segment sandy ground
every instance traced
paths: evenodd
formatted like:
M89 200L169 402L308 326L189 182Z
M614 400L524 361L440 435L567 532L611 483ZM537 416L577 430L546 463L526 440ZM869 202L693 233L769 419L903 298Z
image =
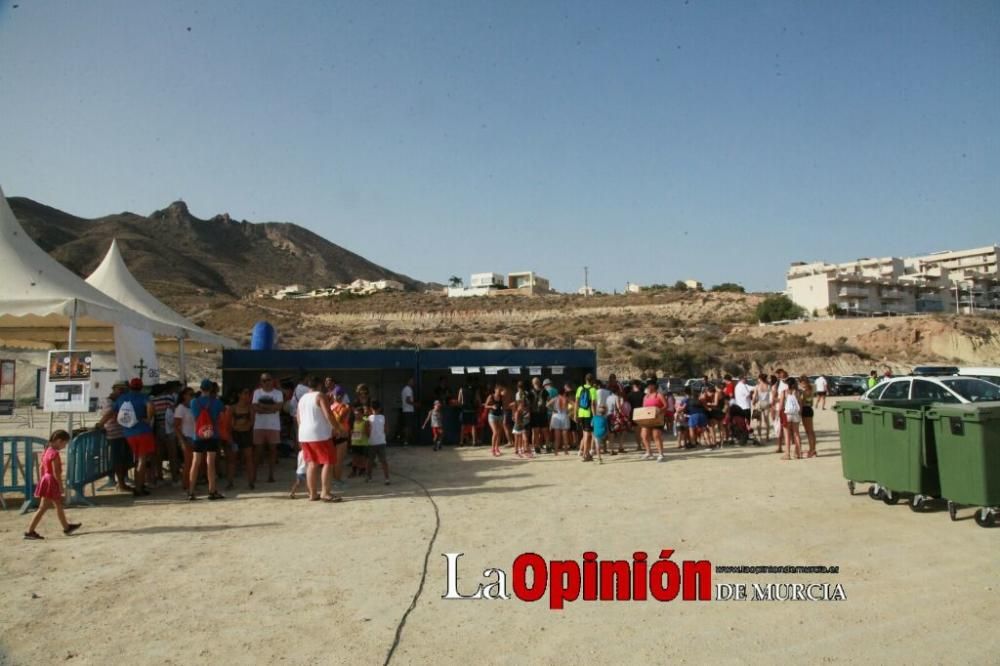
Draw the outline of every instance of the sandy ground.
M292 461L282 462L278 483L233 493L224 502L189 504L178 491L163 490L144 500L102 494L96 508L72 509L70 518L85 523L78 537L63 538L53 515L41 524L45 542L22 542L26 519L13 510L0 513L0 608L0 663L105 663L384 663L400 620L418 588L438 508L440 528L432 548L425 585L403 629L392 663L681 663L867 662L872 663L996 663L1000 648L1000 529L980 529L965 509L962 521L951 523L945 511L921 514L849 494L841 476L834 413L819 412L820 458L780 462L770 447L670 453L667 463L641 462L636 454L608 458L603 465L580 463L576 457L490 458L488 450L390 450L393 469L427 486L434 504L413 481L395 476L393 485L351 483L340 506L286 499ZM508 570L517 554L531 550L551 559L577 559L590 548L607 558L624 558L640 548L654 555L662 548L676 549L675 559L709 559L715 564L819 564L840 566L839 576L714 574L713 583L834 582L843 584L848 599L840 602L576 602L552 612L544 601L445 601L445 552L461 552L460 587L470 593L488 566Z

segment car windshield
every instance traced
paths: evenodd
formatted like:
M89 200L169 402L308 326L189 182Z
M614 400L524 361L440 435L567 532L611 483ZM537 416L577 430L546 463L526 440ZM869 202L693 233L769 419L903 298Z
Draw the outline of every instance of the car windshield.
M974 378L951 379L941 380L942 385L943 384L970 402L995 401L1000 400L1000 386L986 381Z

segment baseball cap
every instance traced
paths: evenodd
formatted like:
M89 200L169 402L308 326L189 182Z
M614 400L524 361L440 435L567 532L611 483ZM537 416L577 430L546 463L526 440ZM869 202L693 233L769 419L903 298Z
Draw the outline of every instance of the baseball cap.
M201 381L200 386L201 391L210 391L213 387L213 381L206 378Z
M342 387L338 386L334 389L333 393L334 397L338 397L343 396L347 393L346 392Z
M128 383L128 387L132 390L137 391L143 389L143 383L141 378L136 377L131 379Z
M542 385L544 386L548 386L552 385L552 383L551 379L547 378L543 380Z

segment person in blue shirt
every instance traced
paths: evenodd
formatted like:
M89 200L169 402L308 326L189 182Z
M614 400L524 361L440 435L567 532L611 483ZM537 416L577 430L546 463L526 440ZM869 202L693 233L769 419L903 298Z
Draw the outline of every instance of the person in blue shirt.
M195 492L202 460L207 462L207 474L209 494L207 499L212 500L224 499L223 495L216 490L216 459L220 444L219 430L221 417L225 408L222 402L216 395L217 389L215 383L208 379L201 381L201 395L191 401L189 408L195 423L195 435L192 441L193 460L191 468L188 499L193 501L198 499Z
M147 459L155 453L156 445L152 427L155 417L154 408L143 392L143 381L139 378L132 378L128 385L129 390L118 397L114 402L112 407L97 425L98 429L113 418L120 424L123 436L132 452L135 465L133 495L138 496L150 495L147 485ZM126 403L130 406L123 412Z

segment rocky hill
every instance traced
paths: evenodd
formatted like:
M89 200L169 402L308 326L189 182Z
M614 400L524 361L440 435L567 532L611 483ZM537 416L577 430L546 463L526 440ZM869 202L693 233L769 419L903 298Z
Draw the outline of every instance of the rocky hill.
M118 240L128 267L149 290L168 301L187 301L193 292L201 296L240 297L260 286L298 283L310 287L321 287L350 282L358 278L370 280L390 279L399 281L411 289L421 289L423 284L409 277L392 272L301 227L288 223L235 221L225 213L205 220L194 217L183 202L176 202L147 216L126 212L93 219L83 219L25 198L11 197L8 201L15 215L35 242L70 269L84 276L97 267L114 237Z

